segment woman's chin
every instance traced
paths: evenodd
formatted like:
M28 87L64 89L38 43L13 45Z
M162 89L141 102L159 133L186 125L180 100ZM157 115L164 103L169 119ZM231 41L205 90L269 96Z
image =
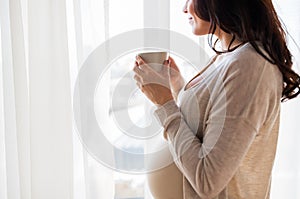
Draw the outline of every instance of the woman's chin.
M196 28L192 27L192 33L195 35L200 36L208 34L208 32L206 31L200 30Z
M201 35L199 31L200 30L198 30L194 28L192 28L192 33L195 35L200 36Z

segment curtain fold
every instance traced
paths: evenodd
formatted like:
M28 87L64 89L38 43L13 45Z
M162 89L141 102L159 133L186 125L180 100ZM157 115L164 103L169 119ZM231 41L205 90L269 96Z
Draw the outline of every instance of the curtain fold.
M15 99L15 113L17 138L18 160L19 171L19 175L20 197L23 199L31 199L31 174L30 151L30 143L29 120L29 106L28 85L26 61L25 37L24 31L22 11L20 0L11 0L9 2L11 26L12 63Z
M4 160L3 169L5 173L4 175L6 191L4 196L10 198L20 198L20 190L19 167L19 161L17 137L16 119L15 96L14 68L14 63L18 60L14 60L13 54L17 52L15 50L14 52L13 39L16 39L12 33L14 25L14 18L11 19L10 14L10 5L8 1L1 1L0 10L2 50L2 74L1 78L2 82L2 122L3 128L2 126L3 134L2 134L4 141L4 154L3 152Z
M28 67L29 73L29 104L31 160L31 189L32 199L54 199L52 198L60 199L73 198L73 175L72 152L72 121L71 100L68 53L66 10L66 4L65 0L28 0L28 57L29 63Z
M66 0L67 9L67 15L68 37L69 57L70 71L69 69L70 74L71 94L72 95L74 88L77 74L83 61L83 51L82 32L81 15L81 11L80 0ZM87 175L87 158L86 160L87 152L83 148L82 144L78 138L78 134L76 130L74 120L73 121L73 195L74 199L87 199L87 186L88 182ZM71 96L72 103L73 105L73 96Z
M99 29L99 23L102 28L103 34L108 36L109 24L101 23L102 19L108 19L109 14L107 11L109 5L107 1L93 1L67 0L68 23L69 33L68 38L70 61L71 68L70 69L72 93L73 94L74 87L77 76L83 63L87 58L90 52L96 48L102 38L102 34L98 35L96 29ZM113 171L104 167L103 165L98 162L82 147L82 143L80 142L78 132L74 129L73 147L74 153L74 161L73 159L74 167L74 197L79 199L86 198L86 199L93 198L114 198L114 184ZM103 89L108 93L103 93L99 101L109 105L107 97L109 92L108 85L106 89ZM95 16L94 10L100 13L102 13ZM105 79L109 81L109 77L106 75ZM75 122L73 127L76 127ZM103 112L105 111L101 110L99 111Z

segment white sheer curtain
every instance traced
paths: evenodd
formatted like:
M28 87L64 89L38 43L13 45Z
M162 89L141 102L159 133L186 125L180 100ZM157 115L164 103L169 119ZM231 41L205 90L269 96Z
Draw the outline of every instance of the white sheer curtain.
M68 49L65 7L64 1L43 1L30 0L22 2L18 0L9 1L3 0L1 4L1 11L2 73L1 79L2 85L1 97L3 100L1 118L2 122L1 137L1 186L1 198L73 198L72 188L73 175L72 162L72 127L71 97L68 66Z
M114 179L113 172L95 161L83 148L78 138L73 121L72 108L73 89L77 73L82 63L93 49L110 37L112 33L117 34L121 31L118 27L119 20L109 20L111 13L119 15L116 9L109 13L110 6L118 7L119 2L104 0L100 1L58 0L0 0L1 41L0 102L0 123L1 127L0 136L0 199L23 198L63 198L114 198ZM138 27L128 26L124 23L123 31ZM115 23L114 28L109 27ZM139 1L134 1L131 5Z
M149 192L140 188L148 185L145 182L145 176L122 174L106 168L92 158L81 145L75 129L72 110L73 90L78 71L83 62L96 47L108 39L121 33L139 28L148 27L170 28L203 45L206 41L193 36L187 23L186 18L181 11L184 1L134 0L125 1L111 0L0 0L0 133L0 199L63 199L70 198L81 199L142 198L151 198ZM299 98L282 105L281 129L276 160L273 175L272 199L291 198L300 198L300 150L299 146L300 136L297 125L300 108ZM300 4L297 0L275 0L276 6L292 37L300 46L300 16L299 12ZM293 51L299 72L299 52L290 40L289 44ZM113 80L118 74L113 72L105 77L108 82ZM109 99L104 97L100 103L106 103L109 107ZM109 84L104 92L110 92ZM160 15L152 15L158 11Z

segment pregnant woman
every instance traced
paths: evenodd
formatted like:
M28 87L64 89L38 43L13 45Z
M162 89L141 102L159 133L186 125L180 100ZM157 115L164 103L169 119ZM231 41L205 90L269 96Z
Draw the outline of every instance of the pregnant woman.
M171 58L163 65L168 69L158 74L138 56L136 60L134 69L137 84L141 90L157 107L155 113L164 129L164 137L167 141L175 166L165 173L174 178L178 176L181 191L169 189L169 183L166 176L164 181L159 181L162 190L166 187L167 194L162 193L154 193L155 198L216 199L236 199L240 198L255 199L266 199L270 198L271 177L278 137L281 101L294 98L299 94L300 78L292 69L292 56L287 47L285 34L272 4L272 0L188 0L185 5L183 11L187 15L194 34L199 36L209 34L208 42L216 53L206 68L185 84L174 60Z

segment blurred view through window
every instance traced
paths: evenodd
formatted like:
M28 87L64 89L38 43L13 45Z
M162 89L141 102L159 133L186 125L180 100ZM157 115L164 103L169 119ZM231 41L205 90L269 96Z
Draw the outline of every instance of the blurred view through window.
M80 0L82 35L82 61L99 45L107 39L127 31L143 28L145 20L150 20L151 16L144 12L144 0L130 0L126 1L114 0L107 1L105 14L102 1L92 0L86 1ZM300 187L300 155L293 157L289 154L295 153L295 142L300 141L300 134L295 132L295 129L291 129L286 125L282 127L279 142L278 158L275 165L272 194L272 199L289 198L295 198L296 194L300 197L299 185ZM145 175L124 174L120 172L114 171L112 175L114 186L115 199L151 199L152 197L148 190ZM170 15L164 17L170 17L169 28L184 35L203 46L206 50L206 54L213 55L212 51L208 48L206 37L197 37L192 34L187 18L182 11L185 1L169 1L168 7L156 8L169 10ZM296 0L275 0L274 2L279 14L293 38L300 45L300 1ZM145 108L151 105L138 90L128 99L123 99L122 94L118 95L118 100L123 101L128 101L127 106L119 107L118 111L128 111L131 120L137 125L141 126L149 124L151 121L148 116L151 112L151 108ZM107 88L103 88L109 92L111 97L113 90L126 73L131 70L133 66L135 52L124 55L114 62L106 73ZM103 114L108 114L109 121L105 124L110 129L109 140L116 146L134 152L143 153L143 146L135 143L128 140L127 136L122 133L114 123L109 109ZM177 62L180 68L184 69L184 76L188 79L196 72L189 65L187 61L173 55ZM96 161L87 154L88 166L96 172L103 172ZM141 162L129 161L123 161L123 157L115 154L117 164L121 164L129 166L142 164ZM135 86L133 79L129 78L125 81L122 81L125 85L117 85L125 88ZM289 43L295 55L299 56L299 51L289 36ZM295 121L295 117L290 117L283 111L283 115L282 120L287 119L291 121ZM99 186L97 176L89 175L94 178L95 187ZM100 103L106 103L108 107L110 106L109 97ZM68 10L73 10L72 4L69 4ZM293 103L285 105L288 108L293 106ZM154 7L158 1L152 1ZM74 51L74 56L79 53ZM75 35L71 35L75 41Z

